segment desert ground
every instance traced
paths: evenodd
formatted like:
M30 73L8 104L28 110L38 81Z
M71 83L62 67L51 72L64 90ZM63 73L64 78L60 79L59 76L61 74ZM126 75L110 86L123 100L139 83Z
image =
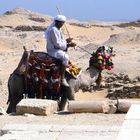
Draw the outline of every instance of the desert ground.
M90 53L97 49L100 45L105 45L113 47L115 53L115 57L113 57L114 69L110 71L104 71L104 75L108 77L108 73L124 73L128 75L132 79L139 75L140 67L140 58L139 54L140 50L140 21L131 21L127 23L115 22L102 22L98 21L88 22L82 22L75 20L68 20L66 24L71 37L74 38L74 41L77 45L76 49L70 48L68 51L69 56L73 63L79 67L81 67L83 71L88 67L90 55L89 53L85 52L78 47L79 46L83 48ZM43 36L45 28L53 21L52 17L33 12L22 8L16 8L18 9L11 10L0 16L0 106L6 110L7 106L6 104L8 96L7 82L9 76L17 66L23 52L23 46L26 46L27 50L42 51L46 51L46 41ZM112 123L120 125L123 121L125 114L109 114L111 115L103 114L93 114L84 113L80 114L67 114L67 118L62 115L56 115L56 114L52 117L48 117L47 123L63 123L69 120L69 124L77 122L73 120L80 120L76 123L87 124L107 124ZM91 92L84 92L80 91L75 94L77 100L91 100L100 99L104 100L106 98L107 92L104 88L103 90L90 93ZM11 118L8 115L0 117L1 127L7 122L7 120L15 122L19 119L19 122L24 121L33 123L33 119L28 117L19 116L15 116ZM67 33L65 28L62 28L66 38L68 37ZM43 117L41 122L45 121L45 118ZM34 120L40 120L39 118Z

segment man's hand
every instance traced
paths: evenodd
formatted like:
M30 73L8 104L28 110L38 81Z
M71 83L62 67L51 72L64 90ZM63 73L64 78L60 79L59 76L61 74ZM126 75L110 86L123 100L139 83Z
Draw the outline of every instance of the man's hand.
M73 38L67 38L66 41L68 44L72 42Z
M75 43L71 42L72 43L68 43L67 46L68 47L75 47L77 45Z

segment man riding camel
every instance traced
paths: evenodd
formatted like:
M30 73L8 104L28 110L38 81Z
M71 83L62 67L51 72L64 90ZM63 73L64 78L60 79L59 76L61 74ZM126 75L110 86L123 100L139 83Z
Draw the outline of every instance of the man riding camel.
M47 53L51 56L61 60L62 61L61 74L62 72L61 78L62 76L61 84L68 87L69 85L66 80L65 77L65 72L67 65L68 67L69 58L67 53L66 52L69 46L70 47L75 47L76 45L76 44L72 42L72 38L69 38L65 40L61 31L62 26L63 26L66 21L66 17L63 15L57 15L54 19L53 23L49 26L45 33L45 36L47 43L46 49L47 47Z

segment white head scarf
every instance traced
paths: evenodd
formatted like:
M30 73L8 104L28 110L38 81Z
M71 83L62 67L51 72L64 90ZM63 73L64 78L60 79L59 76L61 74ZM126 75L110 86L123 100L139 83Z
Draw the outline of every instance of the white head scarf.
M54 19L54 20L50 26L49 26L45 32L44 37L47 38L47 35L49 31L55 24L55 20L65 22L66 21L66 17L63 15L57 15Z
M66 21L66 17L63 15L58 15L53 19L55 20L65 22Z

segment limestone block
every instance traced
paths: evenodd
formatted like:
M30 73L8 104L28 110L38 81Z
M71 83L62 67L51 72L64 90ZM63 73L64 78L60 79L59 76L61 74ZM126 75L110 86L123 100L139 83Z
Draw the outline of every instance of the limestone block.
M115 109L114 107L113 109L114 105L112 108L112 104L110 107L110 104L106 101L89 101L85 100L87 101L69 101L68 104L67 108L69 112L73 112L78 113L87 112L91 113L89 112L96 113L114 113L116 112Z
M118 102L118 112L120 112L127 113L132 104L140 104L140 100L136 100L124 99L119 99Z
M18 103L16 107L16 111L18 114L22 114L27 113L38 115L47 115L52 114L57 111L58 105L56 101L43 99L24 99L22 100Z

